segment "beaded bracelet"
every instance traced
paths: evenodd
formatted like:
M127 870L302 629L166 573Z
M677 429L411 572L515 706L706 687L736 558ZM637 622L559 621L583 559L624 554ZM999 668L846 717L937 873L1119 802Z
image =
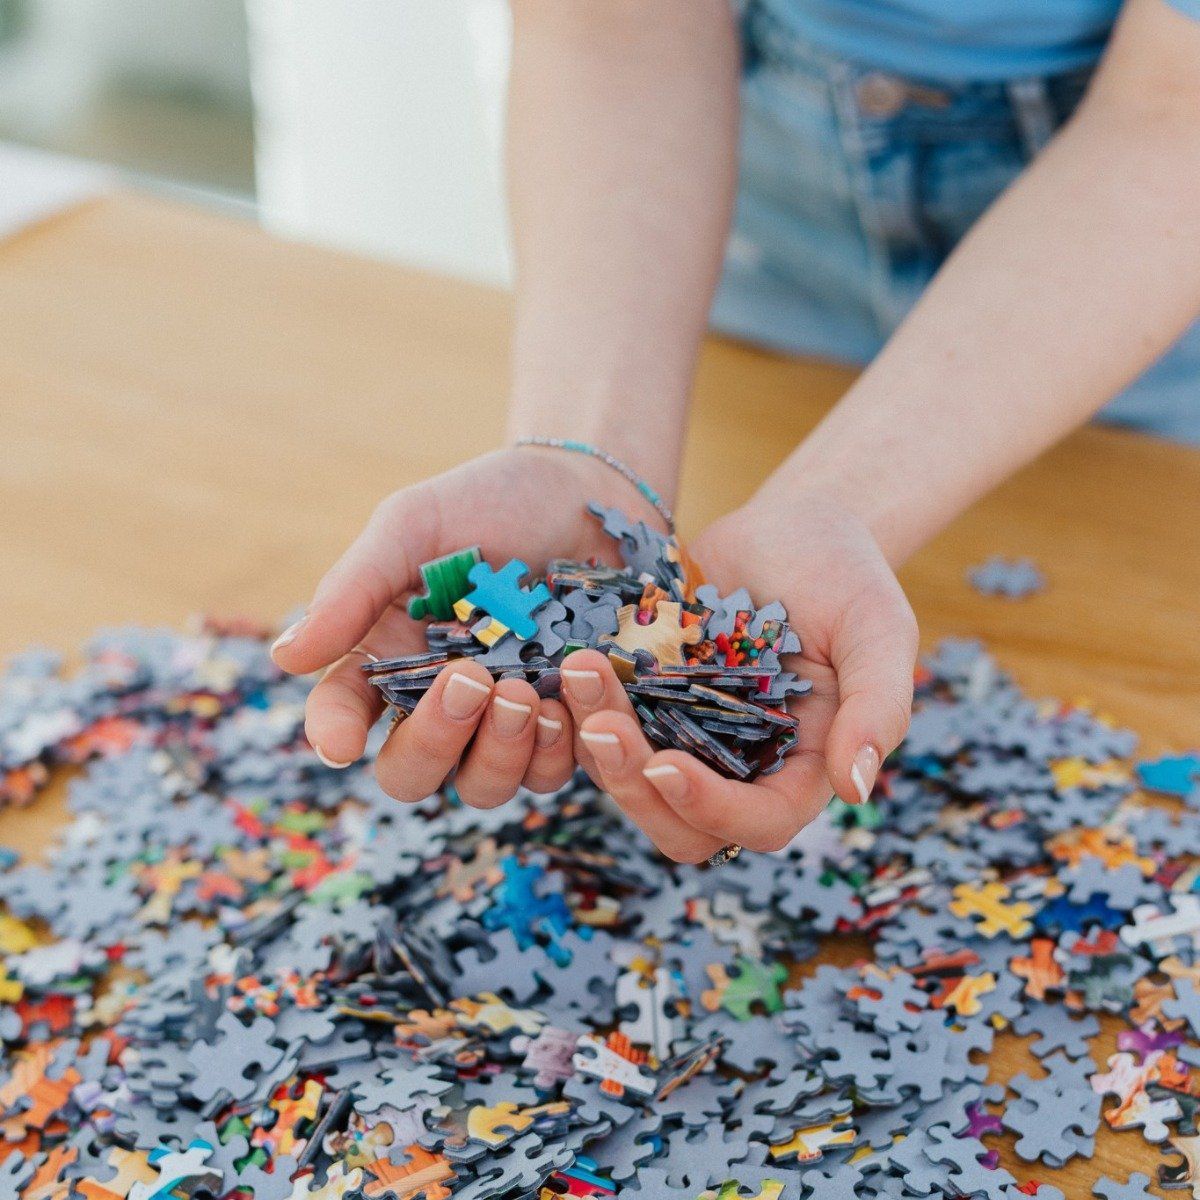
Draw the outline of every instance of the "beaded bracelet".
M646 499L665 521L668 533L675 534L675 522L673 514L657 492L631 468L609 453L588 443L574 440L540 436L525 436L517 439L515 446L535 446L560 449L583 454L597 459L616 471L631 484Z

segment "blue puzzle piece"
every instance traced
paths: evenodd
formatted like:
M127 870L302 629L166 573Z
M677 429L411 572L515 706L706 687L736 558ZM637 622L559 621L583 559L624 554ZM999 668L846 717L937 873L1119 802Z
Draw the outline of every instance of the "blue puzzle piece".
M1200 756L1194 753L1175 756L1165 756L1156 760L1146 760L1137 764L1136 771L1142 786L1149 791L1181 798L1186 797L1195 785L1200 784Z
M546 947L547 955L561 967L570 964L570 954L558 943L573 925L572 916L563 896L557 892L539 896L535 887L545 873L538 865L523 866L515 856L508 855L499 862L505 879L495 887L493 894L495 904L482 915L481 922L488 930L511 929L520 949L525 949L534 943L537 932L550 938L550 945Z
M1107 929L1121 928L1126 919L1124 914L1108 905L1102 897L1094 896L1084 904L1073 904L1065 894L1046 903L1034 918L1034 923L1039 932L1060 930L1075 932L1082 932L1091 927L1097 926Z
M495 571L490 564L482 562L471 568L467 576L474 588L463 598L472 607L483 611L522 639L529 639L537 633L537 624L531 615L551 599L551 594L543 582L530 589L523 588L520 583L530 571L526 563L513 558L499 571Z

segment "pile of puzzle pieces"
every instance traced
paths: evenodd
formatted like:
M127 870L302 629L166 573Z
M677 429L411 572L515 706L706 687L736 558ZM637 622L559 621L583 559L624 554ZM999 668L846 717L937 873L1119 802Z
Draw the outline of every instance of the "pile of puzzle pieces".
M714 585L703 583L675 539L628 520L618 509L589 508L616 542L624 568L559 560L550 562L545 580L527 587L528 565L514 558L498 571L481 559L479 548L468 548L421 566L426 592L409 601L410 616L433 619L426 629L429 653L366 664L364 670L399 715L410 713L442 668L453 658L471 656L496 678L526 678L543 697L559 694L560 664L570 652L591 646L606 651L647 735L656 744L694 752L725 776L748 780L777 770L796 743L797 720L785 708L788 697L805 695L812 685L781 669L780 655L801 650L779 601L756 609L744 588L722 598Z
M330 771L312 754L301 733L308 682L280 676L256 630L209 626L188 635L132 629L98 636L70 678L48 654L22 655L0 680L0 789L10 803L38 803L49 777L66 775L70 818L44 862L0 861L0 1123L0 1196L36 1200L492 1200L620 1195L628 1200L848 1200L852 1197L1061 1197L1042 1172L1089 1157L1100 1122L1162 1148L1159 1181L1200 1197L1200 759L1184 755L1139 765L1139 779L1163 804L1134 795L1133 738L1079 708L1028 701L977 644L947 643L919 670L914 726L864 807L832 806L780 855L745 855L717 870L671 865L586 782L484 811L462 807L451 791L402 807L378 790L368 766ZM985 1084L986 1054L1015 1031L1043 1064L1003 1087ZM795 970L829 942L861 944L861 962ZM1099 1013L1127 1023L1111 1058L1093 1058ZM1147 1176L1095 1181L1104 1200L1144 1197ZM996 1142L1008 1130L1028 1171L1022 1180L997 1163Z

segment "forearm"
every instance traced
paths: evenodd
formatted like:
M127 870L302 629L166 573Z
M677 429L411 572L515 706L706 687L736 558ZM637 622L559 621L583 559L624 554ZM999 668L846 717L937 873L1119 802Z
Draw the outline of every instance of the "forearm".
M737 43L725 0L514 0L515 34L508 131L510 207L516 258L516 321L514 334L512 432L588 439L629 463L669 497L675 490L691 381L727 234L735 174L737 131Z
M893 563L900 562L991 487L1094 413L1163 352L1200 311L1200 91L1188 104L1170 96L1151 110L1152 87L1140 106L1101 82L1080 113L1014 187L996 203L949 260L914 311L849 393L764 490L777 500L813 487L834 492L869 522Z

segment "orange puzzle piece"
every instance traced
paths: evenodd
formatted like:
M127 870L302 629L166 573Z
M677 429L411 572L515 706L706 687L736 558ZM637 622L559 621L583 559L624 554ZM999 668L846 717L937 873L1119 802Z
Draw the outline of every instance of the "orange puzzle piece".
M386 1197L393 1197L397 1200L410 1200L419 1196L426 1200L449 1200L452 1191L443 1184L454 1177L455 1171L447 1159L414 1143L406 1148L409 1161L401 1167L396 1165L386 1158L380 1158L366 1165L366 1170L377 1180L363 1187L363 1193L370 1200L382 1200Z
M1025 994L1031 998L1040 1001L1045 999L1047 992L1061 989L1065 983L1065 974L1061 966L1054 957L1055 943L1051 938L1035 937L1031 943L1031 954L1027 956L1017 956L1012 959L1010 965L1013 974L1026 980Z
M617 610L618 631L612 638L613 643L630 654L638 650L646 650L654 656L660 666L683 665L682 645L696 645L701 640L702 632L699 625L682 626L682 606L679 602L661 601L657 605L656 619L646 625L637 621L638 606L633 604L624 605Z

